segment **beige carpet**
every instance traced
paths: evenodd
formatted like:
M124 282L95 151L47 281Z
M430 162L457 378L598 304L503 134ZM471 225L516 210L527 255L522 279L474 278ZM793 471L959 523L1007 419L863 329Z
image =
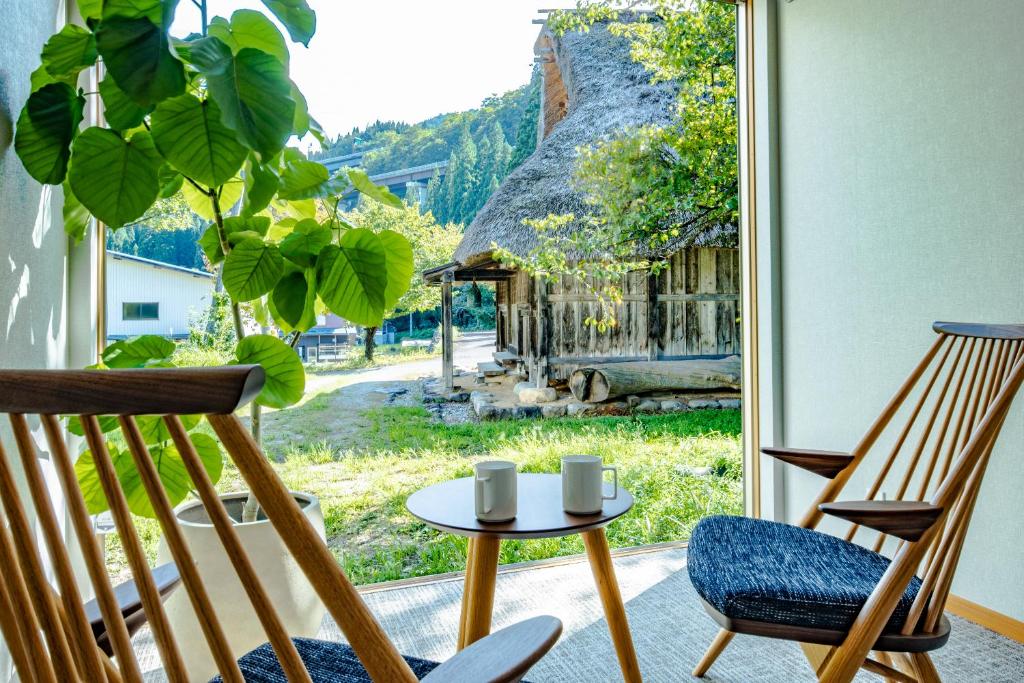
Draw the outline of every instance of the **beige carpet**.
M564 632L556 647L528 674L531 682L589 683L622 680L587 562L576 562L501 572L498 577L494 617L494 629L534 615L551 614L563 620ZM689 673L718 629L697 602L685 570L685 549L679 548L616 557L615 564L645 682L693 681ZM462 588L459 578L408 586L369 590L364 597L402 653L441 661L454 654ZM953 631L949 644L933 656L945 683L1024 681L1024 646L953 616ZM703 680L714 682L745 683L775 681L799 682L815 680L796 645L762 638L738 636ZM137 642L153 668L156 663L149 635L141 632ZM319 637L341 640L337 627L327 620ZM877 677L864 674L857 681L879 681ZM151 669L147 678L160 679L159 671Z

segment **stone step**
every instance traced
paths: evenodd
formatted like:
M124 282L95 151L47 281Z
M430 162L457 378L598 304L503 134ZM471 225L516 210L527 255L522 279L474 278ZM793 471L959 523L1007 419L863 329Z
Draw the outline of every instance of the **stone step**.
M478 371L486 377L491 377L505 374L505 370L502 366L492 362L482 362L478 364Z
M514 368L521 360L519 356L513 353L506 351L498 351L493 354L494 362L507 368Z

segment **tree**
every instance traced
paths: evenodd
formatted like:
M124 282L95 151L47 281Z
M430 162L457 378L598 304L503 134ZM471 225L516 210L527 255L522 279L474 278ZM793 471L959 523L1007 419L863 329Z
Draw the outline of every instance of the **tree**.
M590 320L602 329L616 323L611 307L604 304L620 301L620 280L627 271L645 269L656 272L663 264L637 255L657 251L668 243L684 245L721 224L738 220L735 42L735 8L712 0L657 0L654 4L657 20L650 21L643 14L622 22L620 13L632 3L618 0L581 1L576 10L553 12L547 25L556 33L588 30L596 22L607 22L608 30L629 40L633 59L646 67L654 82L673 81L679 88L672 123L662 126L643 126L625 130L581 150L572 181L592 210L589 216L556 215L531 223L539 232L539 246L525 257L498 250L500 259L534 274L576 276L582 283L599 282L596 292L604 307L601 317ZM584 222L584 229L567 231L557 229L578 219Z
M507 172L511 172L525 161L536 150L540 102L540 74L539 69L535 68L530 82L528 86L528 94L527 105L517 128L515 136L515 142L511 152Z
M395 233L403 236L410 246L412 267L412 280L404 294L383 314L385 319L396 315L431 310L440 305L440 288L428 286L419 274L424 271L450 262L455 249L462 237L462 232L456 224L439 224L430 212L421 213L418 205L407 206L400 210L391 210L374 201L364 201L353 211L345 215L345 219L354 226L377 233ZM378 326L366 326L364 352L368 361L373 359L373 339Z
M67 25L46 42L15 132L15 151L29 174L40 183L63 186L65 231L75 240L82 240L93 217L116 231L145 217L159 199L177 195L210 224L198 241L211 264L218 267L230 304L236 339L233 363L262 365L267 380L252 406L251 430L259 441L261 406L283 408L302 399L305 373L292 345L314 324L318 305L362 325L378 324L408 286L412 265L407 241L396 232L353 229L338 220L338 204L351 189L398 208L403 204L392 193L371 183L364 171L344 170L335 175L285 143L293 136L322 135L288 73L289 46L275 23L261 11L238 10L229 17L208 17L206 0L194 0L202 11L202 32L180 39L169 36L176 2L77 2L86 26ZM157 336L115 342L102 353L107 367L138 367L167 363L175 344ZM317 19L304 0L263 1L297 43L309 44ZM266 326L275 324L291 342L270 334L247 335L241 320L244 305ZM80 129L88 97L101 98L108 125ZM105 76L94 93L77 87L81 72L102 60ZM158 463L171 446L166 437L151 446ZM242 521L254 521L259 508L251 495ZM316 220L318 204L328 204L327 220ZM177 504L187 492L176 486L172 502ZM220 472L219 454L209 464ZM90 467L82 476L96 476Z

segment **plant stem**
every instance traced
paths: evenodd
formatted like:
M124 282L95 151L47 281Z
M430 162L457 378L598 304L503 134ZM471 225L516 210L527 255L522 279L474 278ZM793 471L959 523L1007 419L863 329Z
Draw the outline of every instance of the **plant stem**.
M208 25L207 4L206 0L201 0L195 4L197 4L200 10L201 16L202 35L205 36L208 34ZM197 0L193 0L194 3Z
M207 193L211 200L218 237L221 248L226 258L231 249L224 225L224 219L220 204L219 195L215 189L210 188ZM261 445L261 435L262 413L260 404L253 402L250 409L250 432L257 445ZM254 494L250 491L242 511L242 523L257 521L260 506ZM245 338L245 333L239 304L232 296L231 302L232 317L238 343Z
M216 191L211 188L208 192L213 208L218 237L222 251L224 254L226 263L226 258L231 249L224 226L224 220L220 205L219 196ZM244 328L241 317L240 305L231 297L231 303L232 315L236 334L237 342L240 342L245 336ZM253 436L259 444L259 439L254 431Z

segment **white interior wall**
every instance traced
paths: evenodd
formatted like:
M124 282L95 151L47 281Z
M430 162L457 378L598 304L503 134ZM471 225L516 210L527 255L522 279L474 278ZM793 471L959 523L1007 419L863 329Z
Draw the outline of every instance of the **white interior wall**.
M759 181L759 243L778 260L778 274L759 273L761 289L770 288L779 330L764 342L762 357L779 359L776 375L761 400L783 396L763 441L767 446L774 437L789 446L849 450L933 339L932 320L1024 323L1024 88L1020 87L1024 64L1024 3L1014 0L916 2L912 0L794 0L767 4L772 17L759 16L759 32L777 21L776 54L760 43L758 59L765 75L774 80L776 102L759 98L778 117L759 116L758 163L770 183ZM1005 427L986 480L954 589L956 594L1017 619L1024 619L1024 586L1016 578L1024 561L1023 489L1024 398L1019 398ZM782 517L797 519L820 488L821 478L788 467L774 488Z
M27 175L13 149L14 126L20 111L30 92L30 75L39 63L39 53L47 38L67 22L68 8L66 0L6 0L2 3L5 26L0 44L0 367L35 368L79 367L95 361L96 321L95 244L89 243L72 247L64 234L61 216L62 196L59 188L41 186ZM33 433L44 454L42 466L59 509L61 502L52 468L45 457L44 439L37 421L32 421ZM0 681L13 677L6 650L0 645ZM12 455L11 434L5 419L0 422L0 438ZM72 562L80 559L73 553Z

